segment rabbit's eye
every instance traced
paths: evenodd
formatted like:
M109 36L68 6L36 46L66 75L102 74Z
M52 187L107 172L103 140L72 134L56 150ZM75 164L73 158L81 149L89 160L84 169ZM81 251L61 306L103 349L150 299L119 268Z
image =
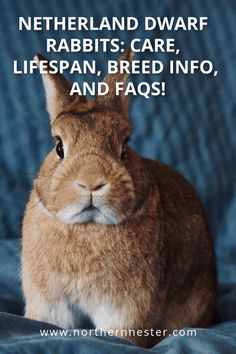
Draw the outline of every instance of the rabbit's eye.
M129 138L130 137L126 138L122 146L121 154L121 158L122 160L126 158L127 146L127 145L129 141Z
M56 147L56 151L59 157L62 159L64 158L64 149L62 140L59 138L55 139L57 140Z

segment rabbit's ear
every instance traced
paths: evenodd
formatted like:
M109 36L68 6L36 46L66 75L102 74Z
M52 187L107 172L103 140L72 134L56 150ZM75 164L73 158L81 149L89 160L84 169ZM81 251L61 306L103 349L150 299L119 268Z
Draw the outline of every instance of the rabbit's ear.
M118 72L114 74L107 74L107 75L104 80L109 86L109 92L107 95L101 96L97 96L96 99L96 103L100 106L104 106L111 109L118 111L124 115L128 115L128 105L129 103L128 96L123 93L125 91L128 81L129 75L126 73L120 73L119 70L119 64L118 65ZM129 47L129 49L125 51L121 57L119 59L118 64L122 60L126 60L130 62L132 62L132 61L134 57L134 53ZM116 95L116 82L123 82L124 86L123 87L123 92L121 91L119 95Z
M75 95L70 95L71 85L64 76L58 73L56 74L44 73L46 74L42 74L42 77L45 90L48 111L51 118L51 122L61 113L65 110L67 110L68 106L74 99ZM50 63L45 57L40 54L37 54L34 59L39 63L42 60L47 62L47 73L50 69ZM87 100L82 96L77 95L77 102L81 100L81 102L85 102Z

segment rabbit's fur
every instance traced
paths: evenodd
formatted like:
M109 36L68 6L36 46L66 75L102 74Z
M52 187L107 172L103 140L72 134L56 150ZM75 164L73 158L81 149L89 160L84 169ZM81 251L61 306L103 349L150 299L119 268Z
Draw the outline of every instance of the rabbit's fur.
M115 96L114 87L116 81L127 81L127 76L119 74L109 75L104 79L110 86L109 94L91 101L79 96L69 97L70 85L62 75L43 74L43 78L47 99L47 106L51 119L52 135L64 143L64 159L59 158L54 148L47 156L38 173L25 213L23 226L22 263L22 278L26 304L25 316L33 319L52 323L64 328L76 328L80 309L89 315L97 328L118 330L125 329L167 329L169 334L175 329L189 326L207 326L212 323L215 312L215 291L216 281L214 252L201 204L192 187L179 173L163 164L139 156L129 147L123 145L131 130L128 114L127 96ZM142 346L151 346L161 338L140 336L129 338ZM123 55L123 59L132 60L132 54L129 50ZM90 202L97 208L92 211ZM38 60L44 58L38 54Z

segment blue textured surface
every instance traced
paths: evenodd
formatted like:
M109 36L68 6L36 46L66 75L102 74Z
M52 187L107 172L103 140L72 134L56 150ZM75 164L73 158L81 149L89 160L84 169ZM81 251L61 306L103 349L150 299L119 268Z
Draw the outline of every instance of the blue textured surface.
M189 336L168 337L161 342L151 350L145 350L137 347L127 340L111 337L100 337L96 336L88 337L78 336L52 336L42 337L39 331L43 329L47 330L58 329L57 327L44 323L27 319L21 317L23 309L22 295L20 289L20 275L19 256L20 250L19 241L15 240L4 240L1 243L0 256L0 354L17 354L30 354L34 353L47 354L57 354L61 353L70 354L76 353L85 354L121 354L143 354L147 353L166 354L194 353L219 354L235 354L236 350L236 288L229 290L219 298L219 309L222 323L209 329L197 329L197 335L193 337Z
M17 252L17 241L3 240L19 238L23 212L33 178L44 157L52 146L41 78L39 74L20 76L13 75L12 68L13 60L31 59L37 51L45 54L45 37L96 37L97 33L35 32L18 32L18 16L94 16L98 18L105 16L135 16L141 18L145 16L209 16L209 27L203 32L165 32L160 34L163 38L175 36L181 50L180 58L203 59L212 59L218 71L218 77L208 77L201 74L170 76L165 72L156 79L165 79L168 91L165 97L155 97L148 100L141 97L134 97L131 112L131 116L135 128L131 144L142 155L160 160L174 167L192 182L204 203L215 242L219 274L219 285L220 289L219 310L222 320L235 320L236 274L236 197L235 193L236 131L236 43L235 39L236 5L235 0L174 0L159 1L151 0L110 1L106 0L75 1L43 0L26 1L0 0L0 140L0 214L1 260L0 278L1 290L1 307L3 311L20 314L22 310L22 298L17 289L21 286L16 278L17 256L12 258ZM231 333L236 333L236 324L217 329L218 336L214 331L203 331L196 340L202 353L208 340L210 353L234 353L236 349L229 349L234 340ZM165 341L158 346L157 353L169 352L174 353L196 351L191 339L180 338L164 345ZM128 45L131 38L138 37L144 38L145 34L140 30L133 32L100 32L101 37L119 37ZM56 53L49 55L49 59L85 59L85 54ZM87 56L92 59L96 59L104 74L104 55L108 60L112 55L92 53ZM134 352L131 347L111 349L107 340L106 344L107 352ZM160 58L157 54L142 53L136 56L141 59ZM93 353L97 342L92 341L90 350L81 349L81 353ZM72 77L81 82L85 79L82 75ZM155 77L145 75L145 79L151 82ZM7 343L12 341L14 337L13 330ZM148 32L148 38L154 38L154 33ZM135 81L142 81L144 78L141 74ZM13 319L11 323L16 327L18 322ZM88 75L85 80L91 81L92 77ZM222 345L230 346L223 351ZM166 60L168 56L162 55L162 60ZM8 346L5 352L11 352ZM35 344L40 340L35 337Z

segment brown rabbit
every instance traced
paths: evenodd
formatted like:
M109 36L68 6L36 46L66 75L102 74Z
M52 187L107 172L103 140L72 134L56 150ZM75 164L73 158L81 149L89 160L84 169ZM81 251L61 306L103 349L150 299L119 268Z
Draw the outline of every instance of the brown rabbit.
M88 101L85 97L69 95L71 86L62 75L43 74L48 109L51 119L51 129L56 145L44 161L37 176L24 216L22 254L22 278L26 304L25 316L33 319L52 323L64 328L76 328L79 311L85 312L99 329L116 331L118 335L124 336L143 346L149 347L161 339L157 336L131 335L128 330L166 330L167 334L184 327L208 326L212 323L215 313L216 278L214 252L201 204L191 185L177 172L163 164L139 156L126 144L132 129L128 117L128 105L127 96L114 94L116 81L127 82L127 75L117 73L104 78L110 88L109 95L97 97L94 101ZM120 59L132 61L133 53L127 50ZM36 60L46 59L39 55Z

